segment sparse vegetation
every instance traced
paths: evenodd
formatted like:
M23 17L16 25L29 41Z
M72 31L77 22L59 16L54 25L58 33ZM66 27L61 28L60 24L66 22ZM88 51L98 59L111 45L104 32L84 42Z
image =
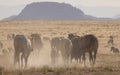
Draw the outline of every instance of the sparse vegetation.
M81 62L80 64L72 63L71 65L65 66L62 64L62 60L60 57L60 63L59 61L58 65L52 66L51 63L50 52L50 48L49 43L45 43L44 47L40 52L38 56L34 56L37 54L33 53L31 54L28 63L29 66L28 69L22 70L22 75L119 75L120 73L120 54L114 54L110 52L110 47L106 45L109 38L108 38L111 34L114 38L114 42L116 47L120 49L120 21L1 21L0 24L0 40L3 44L3 47L4 48L0 49L0 66L4 67L4 71L1 67L0 69L0 73L2 69L2 72L6 75L17 75L21 72L20 71L16 69L17 68L13 65L13 61L14 51L6 54L2 53L2 51L1 50L3 49L7 49L9 48L14 49L13 46L13 41L9 40L7 40L7 35L10 34L23 34L28 36L29 35L32 33L40 33L42 37L43 36L47 36L51 38L57 36L62 36L67 37L67 34L70 33L75 33L81 36L85 35L86 34L93 34L98 37L99 43L99 48L95 66L91 67L88 62L88 58L89 59L87 56L87 61L86 65L88 66L84 67L83 67ZM48 66L43 66L46 65Z
M12 72L8 71L3 72L7 75L13 75L17 74L22 73L22 75L87 75L85 74L90 75L94 75L98 74L102 75L100 74L104 75L108 74L106 75L119 75L120 71L120 68L115 70L113 67L108 67L100 66L102 67L98 67L88 68L89 67L84 68L76 67L77 68L73 67L70 68L66 67L60 67L62 68L58 67L56 68L48 67L44 68L46 67L38 68L35 69L37 70L29 69L25 70L21 72L17 71L10 71Z

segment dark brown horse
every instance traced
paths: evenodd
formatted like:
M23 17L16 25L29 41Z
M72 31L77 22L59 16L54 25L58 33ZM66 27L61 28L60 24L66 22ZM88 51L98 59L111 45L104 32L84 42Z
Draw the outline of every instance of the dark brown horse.
M79 48L80 44L79 43L80 41L80 37L78 36L73 34L69 34L68 38L72 41L72 45L73 45L71 52L71 63L73 59L78 62L79 62L80 59L81 61L80 49Z
M82 59L83 61L85 66L85 59L86 61L85 53L89 53L89 58L90 64L93 64L94 66L95 62L98 49L98 40L95 36L91 34L83 36L84 37L80 37L78 36L73 34L69 34L68 38L71 39L72 42L74 46L78 46L72 49L73 52L77 51L76 54L77 52L76 56L77 55L78 58L79 56L80 60L82 55ZM77 40L76 42L74 41ZM71 55L72 57L72 52Z

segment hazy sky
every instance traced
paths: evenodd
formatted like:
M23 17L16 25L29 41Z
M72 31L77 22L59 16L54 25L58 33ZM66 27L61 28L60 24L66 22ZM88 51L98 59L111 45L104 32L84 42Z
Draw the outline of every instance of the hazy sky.
M0 5L14 5L27 4L33 2L35 2L40 1L38 2L45 1L51 1L60 2L64 2L72 4L76 6L80 4L80 5L87 6L120 6L120 0L0 0Z
M83 10L82 11L86 14L87 14L98 17L113 17L117 15L120 15L120 0L0 0L0 11L1 9L0 14L0 19L2 19L6 17L8 17L12 15L16 15L20 13L23 8L24 8L26 4L29 4L33 2L43 2L47 1L52 2L50 1L57 2L61 2L59 3L64 2L70 4L79 8Z

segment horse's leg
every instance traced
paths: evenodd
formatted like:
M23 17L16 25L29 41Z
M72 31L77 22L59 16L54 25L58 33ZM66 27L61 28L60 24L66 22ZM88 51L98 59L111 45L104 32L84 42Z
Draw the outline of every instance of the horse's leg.
M93 63L93 57L92 52L89 52L89 60L91 66Z
M96 59L97 51L94 51L94 55L93 64L94 66Z
M70 55L68 54L67 60L69 65L70 65Z
M67 54L65 54L65 53L61 51L62 57L64 64L64 65L68 64L67 59Z
M71 55L69 53L68 59L70 65L71 63Z
M70 58L70 62L72 65L73 56L71 54Z
M59 55L59 51L56 49L55 55L56 59L55 61L57 65L58 63Z
M76 55L76 63L78 64L79 63L79 59Z
M84 66L86 66L85 61L86 61L85 52L83 54L83 62Z
M66 65L69 65L70 64L69 59L69 53L65 52L67 54L66 57L66 61L68 64Z
M54 65L55 65L57 58L55 50L53 50L51 56L53 66Z
M19 70L21 68L20 65L20 53L15 51L14 60L14 64L16 65L17 63Z
M21 58L21 66L23 69L23 61L24 55L22 53Z
M23 57L25 58L25 68L27 68L28 56Z
M24 68L27 68L27 58L25 56L25 64Z
M82 63L82 55L79 55L79 62Z
M20 64L20 58L18 54L18 60L17 58L19 69L20 70L21 69Z
M65 57L62 53L62 58L65 65L66 62L66 55Z

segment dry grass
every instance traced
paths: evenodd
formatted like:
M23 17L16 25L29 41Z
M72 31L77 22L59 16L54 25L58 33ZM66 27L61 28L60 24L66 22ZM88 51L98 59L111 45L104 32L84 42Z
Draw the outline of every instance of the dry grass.
M119 69L116 69L112 67L105 67L107 66L103 67L104 66L100 67L92 67L90 68L86 67L82 68L78 67L61 67L57 68L59 67L55 68L51 67L45 67L47 66L40 68L32 68L19 72L18 70L10 71L4 71L4 74L7 75L19 75L17 74L22 73L22 75L119 75L120 71L120 67Z
M97 57L96 64L94 67L90 67L89 63L87 61L87 67L80 66L82 65L80 64L76 64L74 63L68 67L62 67L65 65L62 65L62 60L60 57L60 62L58 66L54 67L51 67L50 54L50 47L48 42L45 43L43 50L41 50L38 56L35 56L33 52L31 55L29 61L29 69L23 71L23 75L119 75L120 71L120 54L116 54L110 53L110 47L106 45L110 35L114 36L115 47L120 48L120 21L1 21L0 24L0 41L2 41L4 45L3 49L7 49L8 47L12 47L13 49L13 41L7 40L7 35L11 33L18 34L22 34L29 35L32 33L39 33L43 36L47 36L51 38L55 36L63 36L67 37L67 34L70 33L75 33L81 36L85 35L86 34L93 34L98 37L99 43L99 48ZM4 55L0 53L0 66L4 67L5 69L4 73L6 74L4 75L17 75L19 71L15 70L14 71L13 60L13 53L8 53ZM0 52L2 50L1 48ZM46 65L48 66L43 66ZM13 70L10 70L11 69Z

